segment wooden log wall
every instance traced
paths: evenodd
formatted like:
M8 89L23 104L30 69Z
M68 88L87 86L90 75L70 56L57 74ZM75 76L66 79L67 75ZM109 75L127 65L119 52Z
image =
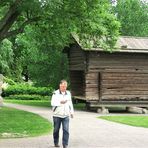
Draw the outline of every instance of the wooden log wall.
M101 74L100 79L100 96L101 100L118 100L131 101L148 100L148 54L128 53L115 53L111 54L105 53L97 53L97 54L94 52L89 55L89 72L94 72L99 73Z
M101 100L117 100L131 101L135 101L148 100L148 73L128 72L103 72L101 78Z
M89 55L89 65L88 69L91 71L106 71L117 72L121 71L126 72L136 72L134 71L143 72L148 72L148 54L128 53L113 53L95 52L91 52Z
M85 79L85 84L86 82L85 86L87 86L85 88L86 100L99 100L99 85L100 87L99 82L100 84L99 79L99 73L93 72L88 72L87 74L86 72Z
M69 52L69 69L72 70L85 70L86 66L85 57L85 52L82 50L81 49L78 45L72 45L72 46Z
M106 101L110 100L117 101L131 101L148 100L148 54L136 53L120 53L122 52L114 53L109 53L93 51L85 52L77 45L71 47L69 51L69 61L70 77L71 83L72 95L77 96L83 96L86 100L95 101Z

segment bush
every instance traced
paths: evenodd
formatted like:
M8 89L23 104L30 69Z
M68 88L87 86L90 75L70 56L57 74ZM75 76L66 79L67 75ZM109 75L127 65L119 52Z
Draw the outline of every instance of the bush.
M51 87L35 87L28 85L22 84L19 84L15 85L10 85L7 89L3 91L2 96L5 97L12 95L26 95L24 94L29 95L35 95L48 96L52 94L53 90Z
M45 96L35 95L11 95L7 97L4 98L7 99L11 99L14 100L12 99L19 100L48 100L51 98L49 96Z
M10 85L16 85L16 82L9 78L5 77L4 78L4 82L9 84Z

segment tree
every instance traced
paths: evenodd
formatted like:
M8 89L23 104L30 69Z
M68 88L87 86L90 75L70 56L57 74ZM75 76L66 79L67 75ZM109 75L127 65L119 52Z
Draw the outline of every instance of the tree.
M9 65L10 67L13 62L13 53L12 44L8 39L4 39L0 45L0 72L6 75L9 75L10 73Z
M46 33L47 29L49 34L60 46L62 41L69 43L70 32L74 32L77 33L81 39L90 38L96 38L100 40L100 46L103 42L105 48L112 48L115 43L117 39L119 26L118 22L110 10L111 7L108 0L91 0L93 1L85 0L76 1L74 0L33 0L29 1L21 0L10 0L6 2L2 0L2 5L1 9L4 9L2 18L0 22L0 40L2 40L13 35L13 36L24 31L25 26L33 22L34 22L34 25L43 26ZM56 34L58 36L55 36L55 32Z
M25 28L25 32L17 36L17 38L15 42L14 59L14 63L12 69L12 74L16 81L20 81L23 75L25 81L29 80L33 81L35 85L42 86L46 86L50 84L51 86L56 87L61 79L66 78L68 77L67 68L67 61L66 56L63 55L62 50L53 45L48 44L49 41L48 36L44 37L42 37L42 29L37 27L35 33L34 30L31 26L29 26ZM39 40L40 42L37 41Z
M25 3L25 0L12 0L4 1L6 0L1 0L1 12L3 15L1 16L0 27L0 41L4 39L18 34L18 33L22 33L26 25L31 23L32 22L37 20L37 18L34 18L34 12L38 16L37 10L41 10L39 8L39 2L34 1L36 0L26 1ZM17 25L15 24L16 22L17 20ZM18 26L19 27L14 27L14 26ZM34 9L33 11L31 10Z
M122 35L131 36L148 36L148 12L147 14L148 6L148 2L143 0L118 0L117 3L117 5L115 7L115 12L117 15L118 20L121 22L121 33Z
M111 49L116 42L119 32L119 23L114 16L111 11L111 6L108 0L81 0L77 1L73 0L32 0L28 1L24 0L1 0L0 12L0 40L9 39L12 44L13 48L13 64L9 67L11 70L11 74L16 77L17 81L21 79L23 75L26 81L30 79L38 84L42 85L53 84L57 83L59 79L64 78L63 75L67 75L66 57L62 54L61 49L62 49L74 40L71 37L72 34L77 34L84 45L88 46L87 41L92 38L97 44L99 46L104 47L104 49Z

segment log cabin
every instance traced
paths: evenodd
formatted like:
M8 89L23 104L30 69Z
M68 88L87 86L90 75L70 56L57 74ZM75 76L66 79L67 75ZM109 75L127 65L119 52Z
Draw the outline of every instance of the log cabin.
M69 46L70 47L65 49L68 56L69 64L69 70L71 87L71 91L72 95L75 100L84 100L89 107L100 107L105 106L116 105L135 106L148 107L148 37L133 37L121 36L118 40L116 46L117 49L112 52L107 52L102 49L98 48L83 48L81 44L77 41Z

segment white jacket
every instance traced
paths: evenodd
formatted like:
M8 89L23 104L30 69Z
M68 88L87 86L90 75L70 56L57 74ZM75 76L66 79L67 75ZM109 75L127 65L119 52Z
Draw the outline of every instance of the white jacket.
M51 105L53 108L53 116L58 117L65 118L65 117L69 116L74 113L74 111L71 97L71 93L68 91L64 92L66 93L64 95L59 89L55 91L52 96L51 101ZM66 100L68 101L64 104L62 104L59 102L64 101Z

